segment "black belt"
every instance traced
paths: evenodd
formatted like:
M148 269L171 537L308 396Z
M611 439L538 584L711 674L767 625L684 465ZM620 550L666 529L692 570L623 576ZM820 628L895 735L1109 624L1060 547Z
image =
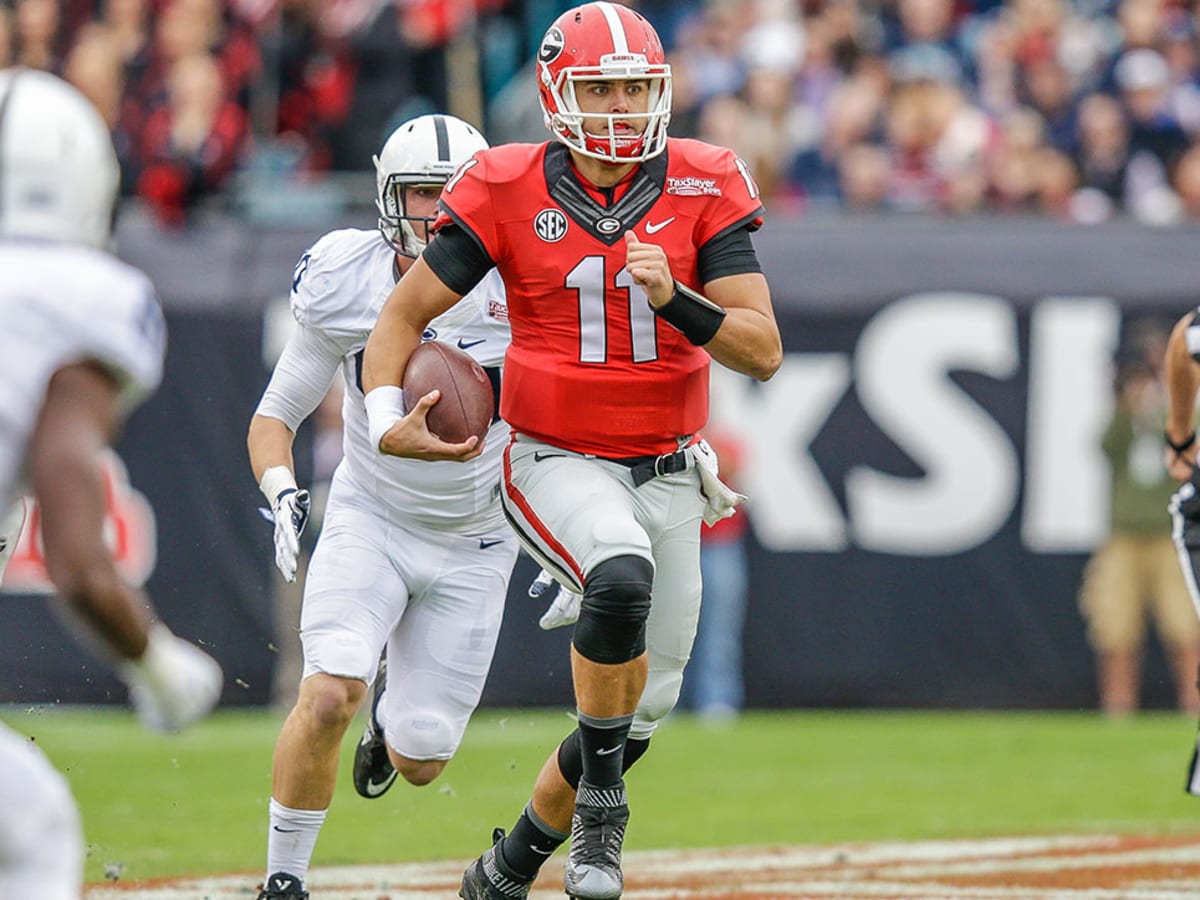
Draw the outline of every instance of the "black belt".
M673 453L656 456L644 456L638 457L609 459L608 461L618 463L629 468L635 488L657 477L684 472L688 467L688 456L686 450L681 449Z

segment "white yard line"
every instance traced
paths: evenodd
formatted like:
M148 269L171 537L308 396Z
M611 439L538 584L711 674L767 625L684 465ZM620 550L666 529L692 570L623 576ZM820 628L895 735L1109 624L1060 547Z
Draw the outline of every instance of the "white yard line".
M1082 900L1181 900L1196 897L1200 876L1200 835L1154 840L1131 847L1115 835L998 838L986 840L908 842L711 850L632 852L625 857L626 900L702 900L707 897L777 900L792 898L843 900L922 900ZM311 872L308 885L314 900L429 900L455 897L466 861L416 864L316 868ZM85 900L246 900L255 897L258 875L244 874L136 885L118 883L86 889ZM561 896L561 863L552 863L539 880L530 900ZM1039 880L1057 873L1069 873L1069 884L1050 884ZM964 883L981 876L987 883Z

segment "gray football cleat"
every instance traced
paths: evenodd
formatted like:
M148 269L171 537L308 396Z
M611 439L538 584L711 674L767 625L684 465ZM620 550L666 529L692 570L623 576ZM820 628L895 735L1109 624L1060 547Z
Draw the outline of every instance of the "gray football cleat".
M353 767L353 785L359 795L368 799L378 798L388 791L395 781L398 774L388 755L385 737L377 717L377 712L385 690L387 665L385 659L380 665L374 684L371 711L361 739L355 751Z
M621 850L629 813L623 781L609 787L597 788L581 780L577 794L575 811L572 822L571 844L564 872L564 890L568 896L577 900L616 900L622 896L623 878L621 867Z
M464 900L523 900L528 897L533 881L522 881L510 872L499 857L498 847L505 834L504 830L498 828L493 831L493 845L468 867L464 873L458 897Z

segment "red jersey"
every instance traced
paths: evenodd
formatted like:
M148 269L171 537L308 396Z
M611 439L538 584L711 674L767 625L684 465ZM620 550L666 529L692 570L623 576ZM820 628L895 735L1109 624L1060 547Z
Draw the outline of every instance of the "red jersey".
M696 433L707 421L709 355L652 312L644 293L625 270L625 230L633 230L640 240L664 247L675 279L699 291L698 249L711 239L736 227L757 227L763 212L757 190L744 165L732 151L693 140L669 139L666 152L642 164L615 203L601 204L574 173L566 146L556 143L504 145L480 152L449 181L442 195L443 215L470 233L494 262L505 282L512 338L504 365L501 414L514 430L574 451L616 458L676 451L679 437Z

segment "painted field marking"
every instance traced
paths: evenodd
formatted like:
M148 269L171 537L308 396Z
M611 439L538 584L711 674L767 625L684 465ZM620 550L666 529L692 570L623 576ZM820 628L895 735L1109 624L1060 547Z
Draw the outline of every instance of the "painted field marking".
M885 900L1181 900L1200 896L1200 834L1152 836L1122 835L1089 835L741 848L707 850L631 852L625 855L625 900ZM427 900L456 897L465 861L375 866L319 867L310 872L309 887L314 900ZM244 900L255 897L261 874L242 874L137 884L92 885L85 892L85 900ZM562 896L560 861L549 864L536 884L530 900Z

